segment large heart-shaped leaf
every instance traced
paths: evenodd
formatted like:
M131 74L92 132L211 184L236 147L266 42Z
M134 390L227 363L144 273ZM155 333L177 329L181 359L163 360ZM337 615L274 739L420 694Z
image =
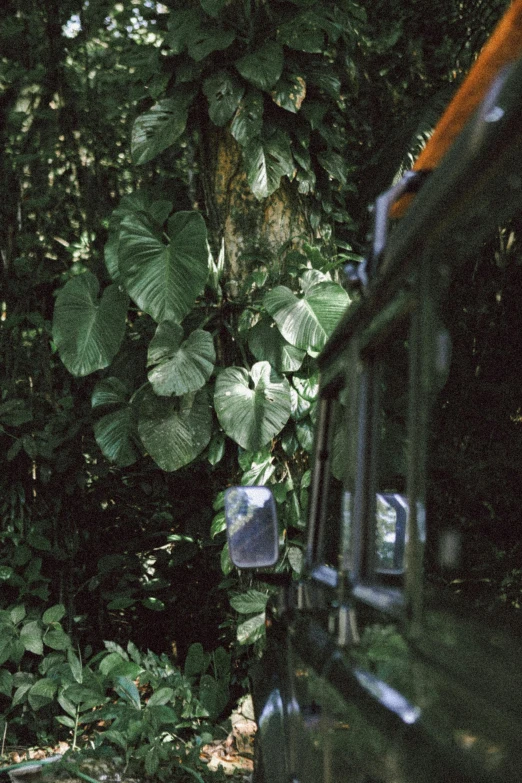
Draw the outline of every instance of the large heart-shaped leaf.
M150 388L144 392L140 408L138 430L143 444L156 463L165 471L174 471L193 461L203 450L209 442L212 428L212 417L206 390L202 389L197 392L174 398L158 397Z
M157 228L162 226L172 211L173 203L166 200L159 200L153 201L146 192L137 191L122 198L118 206L112 213L109 226L109 238L104 249L105 264L112 279L120 284L119 255L120 227L122 219L130 214L145 214L151 219L153 225L157 224Z
M53 339L58 349L60 357L69 372L76 376L84 376L108 366L116 354L124 337L128 300L115 284L108 286L99 299L99 284L97 279L91 272L87 272L68 281L58 294L55 305L53 321Z
M241 100L231 125L231 133L238 143L243 147L261 134L264 103L262 94L254 88L249 88L243 99Z
M131 143L131 151L133 163L140 165L150 161L174 143L181 135L185 129L188 115L188 110L194 93L184 90L172 98L161 100L147 111L137 117L133 125Z
M240 74L248 81L255 86L265 91L273 87L280 77L283 69L284 58L282 46L274 41L269 41L255 52L248 54L241 58L236 63L236 67Z
M214 400L216 412L221 425L227 434L242 447L249 451L258 451L276 435L281 431L290 416L291 404L289 383L276 375L267 361L255 363L250 373L245 369L237 367L226 368L217 376Z
M226 30L217 26L211 27L202 27L193 33L188 43L188 54L197 62L203 60L214 51L223 50L229 47L235 39L235 33L231 30Z
M94 425L94 431L96 442L107 459L123 467L133 464L141 456L138 444L137 423L135 411L128 401L128 392L125 386L118 378L110 377L97 383L94 389L91 402L93 408L109 406L117 408L102 416Z
M123 282L131 298L158 323L167 320L180 321L191 310L196 298L203 290L208 274L208 253L205 224L200 214L195 212L177 212L168 220L168 244L160 234L154 230L147 219L137 214L129 215L122 220L120 232L119 265Z
M196 8L187 8L178 10L172 9L169 15L168 27L169 31L165 39L165 43L169 46L174 54L181 54L185 48L187 44L193 37L199 28L200 24L201 15Z
M283 44L295 50L313 53L321 53L324 49L324 34L322 28L323 18L313 11L309 11L304 13L289 21L281 25L278 29L278 41Z
M291 177L294 171L293 161L288 135L281 131L277 131L268 138L254 138L244 149L244 161L248 183L255 197L260 200L270 195L279 188L281 177L285 175Z
M212 336L204 330L194 330L183 343L183 329L178 323L167 321L158 326L156 333L149 346L148 357L148 364L158 364L148 373L148 378L156 394L163 396L182 395L202 388L211 375L215 361L215 353Z
M304 350L316 351L321 349L339 321L349 303L348 295L342 287L336 283L328 281L322 281L309 286L301 299L285 286L278 286L266 294L263 302L266 309L276 322L283 337L293 345Z
M215 125L222 126L226 124L232 117L237 108L240 101L243 96L245 89L238 79L230 74L226 71L220 71L206 79L203 85L203 91L207 98L209 103L209 114L210 118Z
M305 356L305 351L297 348L286 341L282 336L273 320L265 317L260 320L249 332L248 341L249 348L256 359L269 361L274 368L281 372L293 372L299 369Z

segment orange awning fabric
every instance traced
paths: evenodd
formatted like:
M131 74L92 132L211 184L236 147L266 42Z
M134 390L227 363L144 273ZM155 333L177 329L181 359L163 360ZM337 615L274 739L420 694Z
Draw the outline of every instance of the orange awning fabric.
M435 128L432 135L413 166L414 171L429 171L436 168L467 122L485 97L494 80L504 67L516 61L522 54L522 0L514 0L487 41L464 81L454 96ZM414 194L406 194L396 202L391 211L391 216L396 219L404 214L413 198Z

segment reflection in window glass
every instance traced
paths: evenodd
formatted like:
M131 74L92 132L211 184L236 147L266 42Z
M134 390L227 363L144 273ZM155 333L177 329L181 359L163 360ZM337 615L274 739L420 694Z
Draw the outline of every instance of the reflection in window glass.
M329 435L330 467L328 477L328 484L324 501L324 515L321 562L338 570L339 564L340 541L344 499L343 483L348 450L346 428L346 399L345 390L341 390L338 399L333 402Z
M403 571L408 507L406 496L408 395L409 364L408 324L404 324L381 351L378 364L377 421L376 500L375 567L380 573Z

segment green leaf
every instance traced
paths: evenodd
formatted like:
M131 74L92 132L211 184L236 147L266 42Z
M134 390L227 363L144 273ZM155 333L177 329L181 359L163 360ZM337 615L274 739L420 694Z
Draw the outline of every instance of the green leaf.
M77 712L77 707L65 694L63 690L58 696L57 699L58 702L64 711L70 715L71 717L76 718Z
M322 30L322 19L318 14L313 11L309 11L302 14L281 25L278 29L277 37L279 42L284 45L296 50L311 53L322 53L324 50L324 34Z
M197 62L204 60L211 52L227 49L235 39L235 33L231 30L226 30L220 27L215 26L200 28L191 35L188 45L188 54Z
M56 628L52 628L46 631L43 638L44 643L49 647L56 650L65 650L71 646L71 641L69 636L64 632L59 624Z
M141 702L139 692L137 686L128 678L119 676L115 686L115 690L121 698L137 710L141 710Z
M229 697L229 691L227 686L222 682L217 681L215 678L208 674L204 674L201 678L199 690L199 699L204 708L208 711L210 720L216 720L227 704Z
M230 602L231 606L240 614L248 614L264 612L265 610L268 599L268 595L259 591L254 589L250 589L245 593L231 597Z
M208 254L206 229L204 221L200 214L195 212L177 212L168 220L168 244L166 244L146 219L136 215L129 215L122 220L120 236L120 271L128 293L140 309L148 313L157 323L168 320L179 321L191 310L198 295L203 291L208 274Z
M310 453L312 452L314 439L314 427L310 419L308 418L296 423L296 433L300 446L306 451Z
M147 752L145 756L145 760L144 764L146 773L150 776L154 776L157 771L160 761L159 750L153 745Z
M136 418L133 409L129 406L107 414L97 421L94 426L94 434L97 443L105 457L121 467L126 467L134 464L141 454L136 447Z
M282 336L273 320L265 317L260 320L254 327L249 330L248 339L249 348L256 359L269 361L274 368L281 372L294 372L300 368L306 354L303 350L297 348L286 341Z
M193 643L189 648L185 661L184 668L184 673L186 677L193 677L201 674L205 672L210 662L210 655L204 652L203 647L200 643Z
M166 37L165 41L174 54L181 54L185 48L189 40L194 36L200 25L200 14L197 9L186 9L182 10L171 10L168 23L169 32Z
M65 616L66 612L65 606L62 604L56 604L45 611L42 617L42 622L47 625L52 623L59 622Z
M0 567L0 581L6 581L11 577L14 572L12 567L3 565L1 566Z
M260 485L266 485L274 473L277 467L273 464L274 459L268 448L254 454L248 453L244 455L250 458L246 471L241 478L241 484L245 486Z
M24 646L24 649L37 655L43 655L42 629L37 621L33 621L25 624L20 631L20 640Z
M288 136L283 132L278 130L267 139L257 138L252 140L244 149L244 162L248 183L255 197L260 200L270 195L279 188L281 177L285 175L289 177L293 176L294 166Z
M282 72L284 59L282 46L274 41L269 41L254 53L248 54L236 61L235 65L240 74L248 81L255 86L266 91L273 87L280 77Z
M317 283L309 288L303 298L298 298L291 290L284 286L278 286L265 295L263 303L269 314L274 318L283 337L291 344L303 350L313 349L318 350L322 348L343 314L349 302L348 295L341 286L336 283L327 281Z
M272 98L277 105L284 109L293 113L298 112L306 96L306 83L303 77L295 74L280 78L271 93Z
M288 549L288 558L293 571L300 575L302 571L303 563L303 552L299 547L295 546L290 546Z
M141 603L145 608L155 611L164 611L166 607L165 603L159 599L152 596L148 596L142 600Z
M71 670L72 675L74 679L77 683L82 684L83 680L83 670L80 658L76 654L72 649L67 649L67 658L69 666Z
M182 344L183 328L176 323L169 320L160 324L157 328L156 333L149 346L148 355L148 364L158 364L155 368L149 372L148 378L156 394L163 396L175 395L179 396L202 388L211 375L216 359L212 336L203 330L194 330Z
M207 13L211 16L216 18L226 4L226 0L200 0L200 4L205 11Z
M213 123L218 126L223 126L232 118L244 94L245 89L238 79L230 74L226 71L220 71L205 80L203 84L203 91L209 102L209 116Z
M147 703L147 707L151 707L161 705L165 705L169 703L172 699L174 695L174 690L168 686L160 688L151 695Z
M30 410L27 406L27 401L20 399L11 399L0 405L0 421L4 424L10 426L19 426L32 420L33 416Z
M13 696L11 704L11 708L13 708L19 704L24 702L28 693L32 686L31 683L24 683L17 688Z
M104 657L101 661L99 665L99 669L102 674L106 676L116 667L125 662L124 657L117 652L111 652Z
M237 639L240 644L251 644L265 636L265 612L263 612L250 618L237 626Z
M240 102L237 110L231 125L231 131L232 135L243 148L250 142L261 135L264 103L262 94L254 88L250 88Z
M55 305L53 323L53 338L62 361L71 374L77 376L84 376L109 365L119 349L124 335L128 301L126 296L114 285L108 286L103 292L101 299L98 298L99 284L95 276L88 271L69 280L58 294Z
M57 689L57 683L48 678L43 678L32 685L28 692L28 700L30 705L33 710L37 710L52 702Z
M217 376L214 400L216 412L221 425L229 437L248 451L258 451L276 435L281 431L289 417L291 404L289 386L286 379L278 377L267 362L258 362L252 368L250 373L242 368L234 367L226 368Z
M225 576L229 574L232 570L234 566L231 560L229 548L227 541L222 548L220 559L220 564L222 572Z
M55 720L59 723L71 729L75 729L76 725L76 720L70 717L62 715L58 715L60 716L55 716Z
M185 129L188 116L188 110L191 97L184 92L177 97L169 98L163 100L154 105L146 112L137 117L134 123L132 131L131 148L132 160L135 165L141 165L150 161L173 144L181 135Z
M10 610L10 618L12 623L16 625L24 619L26 615L26 610L24 605L20 605Z
M154 460L163 470L173 471L188 464L200 454L209 442L212 428L212 417L207 394L205 389L176 398L166 398L158 397L149 389L144 392L139 414L138 430L144 446Z
M224 511L220 511L214 518L212 522L210 530L210 534L211 538L213 538L220 533L226 530L226 522L225 515Z
M321 165L333 179L337 180L344 186L346 185L348 175L353 168L351 168L347 165L342 155L332 151L317 154L317 159Z
M214 434L209 445L207 459L211 465L215 465L219 463L224 456L225 448L225 441L224 434L220 431L214 433Z
M8 670L4 669L0 669L0 693L10 698L11 696L13 685L13 676Z

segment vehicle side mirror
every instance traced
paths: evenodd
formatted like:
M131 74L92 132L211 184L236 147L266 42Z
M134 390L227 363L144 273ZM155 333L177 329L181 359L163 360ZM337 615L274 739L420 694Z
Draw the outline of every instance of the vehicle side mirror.
M270 490L265 487L232 487L225 492L225 515L227 527L227 535L231 559L235 566L242 569L268 567L276 564L279 554L279 543L277 517L274 499Z

